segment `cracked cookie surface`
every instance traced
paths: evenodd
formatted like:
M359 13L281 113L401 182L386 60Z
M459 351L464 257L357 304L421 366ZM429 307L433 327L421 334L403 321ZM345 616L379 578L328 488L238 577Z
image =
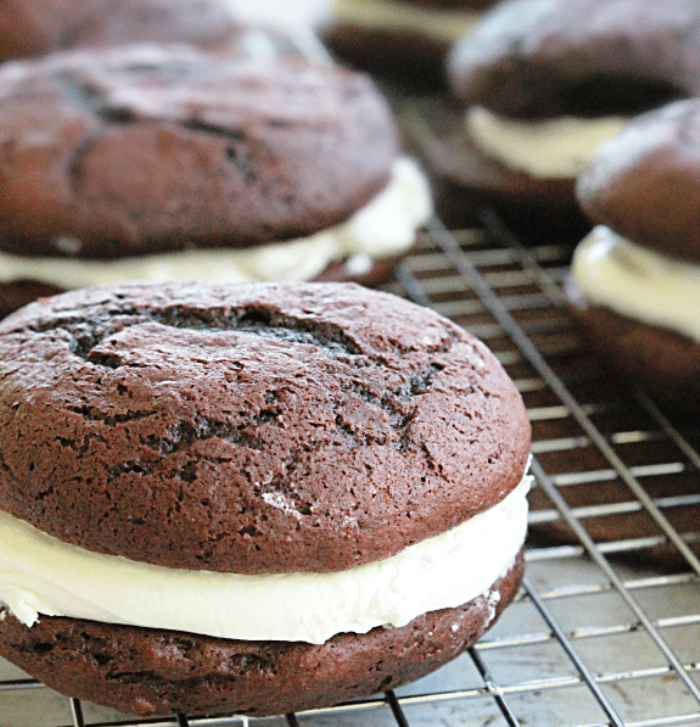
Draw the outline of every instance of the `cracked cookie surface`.
M223 59L186 47L147 45L100 51L76 51L5 65L0 71L0 210L0 250L16 254L108 259L197 248L237 248L304 237L344 221L386 186L398 148L398 131L387 104L366 77L333 66L288 59L261 61L242 58Z
M37 302L6 318L0 327L0 508L63 540L92 550L171 567L250 573L341 570L388 557L413 543L447 530L500 501L520 482L528 460L530 425L519 393L492 353L474 337L441 316L390 295L347 284L289 284L121 286L78 291Z

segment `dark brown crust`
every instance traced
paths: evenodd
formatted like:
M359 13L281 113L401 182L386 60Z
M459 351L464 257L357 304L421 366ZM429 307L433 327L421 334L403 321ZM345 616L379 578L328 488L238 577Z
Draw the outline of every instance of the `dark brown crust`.
M64 292L60 287L34 280L18 280L7 283L0 283L0 320L16 310L40 298L46 297Z
M325 44L340 58L356 67L396 80L409 88L423 88L440 89L446 86L445 60L452 44L427 32L386 27L370 27L364 24L355 24L339 19L320 28L320 33ZM463 11L468 12L481 11L494 4L494 0L415 0L397 4L441 11Z
M566 281L565 292L569 311L590 343L628 385L646 390L653 399L672 411L696 412L700 406L700 344L679 333L647 324L620 314L608 308L589 304L571 276Z
M321 32L322 40L329 49L343 61L353 66L402 83L407 88L427 88L438 89L446 86L445 60L450 44L434 38L423 33L382 28L374 28L346 23L340 23L323 28Z
M594 223L606 225L624 237L663 255L700 265L700 99L690 99L676 102L637 117L623 131L600 148L592 164L577 182L576 193L583 210Z
M84 46L96 47L134 42L153 41L189 43L211 50L220 48L230 41L238 29L228 8L218 0L69 0L4 0L0 17L0 61L44 55L51 52Z
M479 597L458 608L436 611L416 618L404 627L389 629L377 628L364 635L340 634L321 645L297 643L231 641L182 633L142 629L69 619L42 617L36 625L29 629L9 614L0 623L0 653L19 667L60 692L143 716L181 712L189 714L244 714L260 716L294 712L326 706L362 696L368 696L420 678L458 656L491 626L517 593L522 578L523 564L521 556L505 577L499 579L486 596Z
M0 436L1 440L0 507L59 538L93 550L172 567L253 573L338 570L385 558L411 544L448 529L497 503L518 484L526 467L530 443L530 425L519 392L491 352L461 328L431 311L383 293L343 284L205 286L196 284L137 285L72 292L26 307L0 323Z
M679 96L697 96L700 65L700 4L686 0L563 0L554 3L535 0L506 0L487 13L480 27L452 51L448 65L450 82L455 94L466 103L480 103L501 114L525 117L557 116L568 113L595 115L612 112L647 110Z
M61 242L67 237L80 241L76 256L103 259L197 247L242 247L305 236L343 221L385 187L399 148L398 131L388 106L367 77L331 65L306 63L299 59L280 59L263 64L254 60L217 58L182 46L134 46L112 50L58 54L40 61L17 62L0 68L0 161L8 183L0 186L0 248L17 254L66 255Z

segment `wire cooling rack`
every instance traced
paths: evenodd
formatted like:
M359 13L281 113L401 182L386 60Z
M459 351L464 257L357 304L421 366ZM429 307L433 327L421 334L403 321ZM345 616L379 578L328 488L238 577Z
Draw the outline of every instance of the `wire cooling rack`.
M465 654L429 677L395 691L317 711L260 720L238 717L210 719L188 714L146 721L60 696L0 660L0 727L57 727L163 725L226 727L249 724L324 727L378 726L421 727L513 726L564 727L700 725L700 523L700 433L695 423L672 422L646 395L630 391L603 368L578 335L563 307L559 288L571 257L572 246L544 238L539 246L523 246L492 213L485 212L479 229L448 230L437 218L427 227L415 252L401 265L389 289L452 318L486 342L516 382L526 402L533 426L534 484L526 558L526 578L520 593L495 627Z

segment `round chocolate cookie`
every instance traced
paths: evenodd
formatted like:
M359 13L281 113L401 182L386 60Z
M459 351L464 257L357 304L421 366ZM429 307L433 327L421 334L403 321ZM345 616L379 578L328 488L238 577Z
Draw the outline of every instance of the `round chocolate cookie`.
M384 689L424 675L457 655L492 624L515 594L522 576L521 551L526 529L530 424L518 390L490 351L466 331L433 312L392 296L347 283L208 285L191 283L154 286L138 284L80 290L35 302L0 322L0 433L4 464L0 479L0 551L10 577L0 576L0 599L8 608L0 619L0 654L65 693L141 714L181 711L271 714L321 706Z
M631 382L647 390L655 398L674 409L696 410L700 400L700 330L696 315L700 301L700 208L697 202L700 191L700 101L689 98L637 117L624 131L601 147L589 170L578 180L577 191L581 206L597 227L577 248L567 289L571 312L595 347Z
M37 56L56 51L80 47L97 47L147 41L191 43L206 49L216 50L225 48L239 30L230 10L222 0L72 0L68 3L57 0L5 0L0 15L0 61Z
M428 186L414 162L400 155L398 127L386 103L368 78L335 66L293 58L216 57L186 46L139 45L112 49L55 54L39 61L17 61L0 68L0 159L6 184L0 189L0 282L30 279L65 289L141 279L200 279L230 282L253 279L302 279L319 277L330 264L348 260L352 271L377 275L373 263L405 253L415 242L415 231L431 212Z
M377 2L370 0L334 0L333 12L318 31L329 49L345 61L357 67L392 78L410 88L421 87L440 89L445 87L445 59L452 44L475 25L484 9L494 4L494 0L384 0Z
M454 46L447 61L449 84L454 95L467 111L458 133L467 137L468 153L461 156L461 175L443 174L447 187L486 201L505 215L509 214L513 187L519 187L518 204L545 219L554 213L563 220L571 219L580 232L582 220L573 192L574 180L587 166L597 144L619 131L630 117L680 97L696 95L700 58L697 29L700 25L700 5L680 0L662 4L652 0L555 0L506 0L487 12L475 31ZM543 186L557 181L555 196L541 194ZM498 182L488 171L498 169Z

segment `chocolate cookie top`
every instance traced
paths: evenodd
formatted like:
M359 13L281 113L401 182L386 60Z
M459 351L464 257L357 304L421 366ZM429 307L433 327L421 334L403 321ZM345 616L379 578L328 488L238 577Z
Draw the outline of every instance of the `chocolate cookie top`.
M35 56L76 47L97 47L127 43L151 41L191 43L211 50L223 47L236 32L237 26L228 7L220 0L72 0L68 4L62 0L4 0L0 17L0 61Z
M340 570L387 557L420 540L444 531L499 502L522 480L531 443L528 417L517 389L489 350L464 330L433 312L390 295L347 284L260 285L206 286L201 284L135 285L75 291L29 305L0 323L0 508L65 541L93 550L166 566L246 573Z
M590 167L577 181L576 194L582 208L593 223L606 225L619 234L642 246L673 258L700 265L700 99L688 99L679 101L637 117L619 134L600 147Z
M398 148L398 131L387 105L366 77L328 64L314 64L298 59L221 59L188 47L148 45L98 51L74 51L37 61L18 61L0 67L0 160L3 182L0 186L0 249L23 255L74 255L87 258L110 258L198 247L238 247L305 236L346 219L385 186Z
M566 114L591 115L646 110L681 96L696 95L700 84L700 3L683 0L506 0L488 12L474 33L455 46L447 64L450 82L457 96L467 103L481 104L501 114L522 117L544 117Z

